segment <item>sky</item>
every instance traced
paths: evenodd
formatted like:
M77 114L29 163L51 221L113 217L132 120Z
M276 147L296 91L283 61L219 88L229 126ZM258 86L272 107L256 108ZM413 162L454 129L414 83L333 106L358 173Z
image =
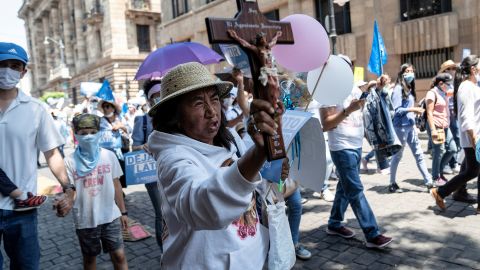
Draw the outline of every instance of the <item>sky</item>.
M25 30L24 25L24 21L18 18L18 11L23 4L23 0L0 0L2 4L2 8L0 10L0 41L5 42L12 42L16 43L21 46L26 50L28 50L27 46Z
M21 46L28 52L28 50L24 25L24 21L20 19L17 15L19 10L23 3L23 0L0 0L2 4L0 11L0 42L12 42L17 44ZM19 86L25 93L29 94L31 90L31 77L29 71L27 74L20 82Z

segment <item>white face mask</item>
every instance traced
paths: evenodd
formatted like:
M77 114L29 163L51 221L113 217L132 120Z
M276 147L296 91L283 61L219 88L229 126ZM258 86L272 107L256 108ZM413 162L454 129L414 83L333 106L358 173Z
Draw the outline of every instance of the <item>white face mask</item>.
M8 68L0 68L0 89L5 90L9 90L14 89L17 84L19 83L21 77L21 73L18 71Z
M112 112L105 115L107 117L112 117L114 114L114 112Z

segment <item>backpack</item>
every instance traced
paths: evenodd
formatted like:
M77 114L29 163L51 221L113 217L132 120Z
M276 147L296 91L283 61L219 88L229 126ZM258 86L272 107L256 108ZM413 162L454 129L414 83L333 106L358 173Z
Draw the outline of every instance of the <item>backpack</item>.
M424 112L420 115L417 114L415 120L416 127L422 132L426 131L428 123L427 117L426 100L424 97L419 103L419 106L424 109ZM435 96L434 106L436 105L437 99L437 94L438 93L434 92Z

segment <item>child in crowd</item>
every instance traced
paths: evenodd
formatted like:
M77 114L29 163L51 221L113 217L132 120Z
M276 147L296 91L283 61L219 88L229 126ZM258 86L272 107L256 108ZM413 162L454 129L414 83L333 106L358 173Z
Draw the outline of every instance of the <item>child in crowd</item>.
M75 186L77 194L73 208L74 221L83 256L84 269L96 269L96 256L100 254L102 248L105 253L109 253L115 269L128 269L126 258L123 245L122 228L127 228L128 218L122 194L122 190L119 178L123 174L115 153L99 147L99 140L100 118L92 114L81 114L73 118L72 123L75 138L78 142L78 146L73 154L66 158L65 162L69 178Z
M40 206L47 201L47 196L41 195L38 196L34 195L30 192L25 193L16 186L8 177L4 171L0 167L0 193L4 196L10 196L14 201L14 211L24 211L31 210Z

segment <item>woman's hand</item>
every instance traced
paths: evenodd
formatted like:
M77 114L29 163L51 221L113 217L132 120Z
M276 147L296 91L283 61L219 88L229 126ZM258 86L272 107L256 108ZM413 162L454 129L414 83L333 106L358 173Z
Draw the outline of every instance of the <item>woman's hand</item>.
M437 140L438 136L438 132L437 132L436 128L435 128L431 130L431 134L432 140Z
M257 147L263 148L265 145L262 132L272 136L277 135L276 130L278 126L275 122L272 116L274 115L275 111L272 105L268 102L264 100L258 99L254 99L251 104L250 109L250 117L248 121L248 126L247 130L249 134Z
M362 109L365 103L365 99L353 99L350 104L345 110L348 115L358 110Z

